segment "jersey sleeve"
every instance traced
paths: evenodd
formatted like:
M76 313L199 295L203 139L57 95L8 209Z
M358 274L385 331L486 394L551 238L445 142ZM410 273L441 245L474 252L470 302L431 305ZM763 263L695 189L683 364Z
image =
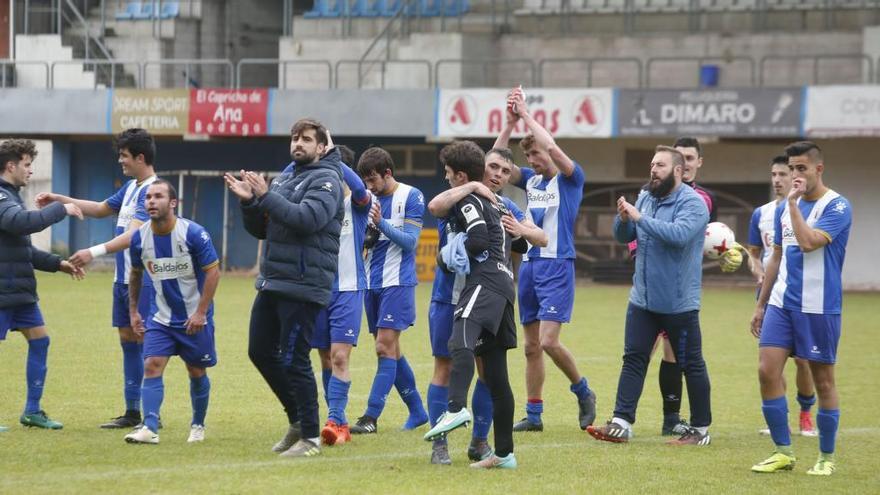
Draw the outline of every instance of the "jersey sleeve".
M187 246L196 264L204 271L205 271L219 264L218 256L214 247L210 236L204 228L191 223L187 233Z
M777 207L774 214L774 238L773 242L775 246L782 246L782 228L781 223L782 217L786 207L786 201L782 201Z
M763 247L763 242L760 230L760 226L761 208L759 207L754 210L750 220L748 244L752 246Z
M530 168L526 167L521 167L520 170L521 174L520 181L513 185L522 189L525 189L527 184L528 180L536 174L534 170Z
M561 184L568 186L572 188L583 188L585 181L585 173L583 169L579 163L573 161L573 172L571 176L565 176L564 174L560 174Z
M144 268L142 258L142 238L140 229L137 229L132 236L129 250L130 254L131 266L137 268L142 269Z
M133 219L144 223L149 220L149 216L146 211L145 204L145 198L147 191L148 187L143 187L138 193L138 195L136 199L135 210L133 217Z
M404 223L409 224L421 229L423 222L423 218L425 207L424 196L418 189L412 188L407 199Z
M515 202L506 197L503 197L502 200L508 209L511 213L519 222L523 222L526 218L525 214L518 206Z
M118 211L120 210L123 202L126 190L130 182L130 181L124 184L112 195L105 200L105 201L112 210Z
M455 219L459 227L461 232L468 232L473 228L477 226L486 224L483 214L483 210L481 202L472 195L469 195L457 203L455 207Z
M839 234L847 230L852 222L850 203L844 197L840 196L828 204L820 217L814 225L814 229L819 231L828 239L829 243L834 241Z

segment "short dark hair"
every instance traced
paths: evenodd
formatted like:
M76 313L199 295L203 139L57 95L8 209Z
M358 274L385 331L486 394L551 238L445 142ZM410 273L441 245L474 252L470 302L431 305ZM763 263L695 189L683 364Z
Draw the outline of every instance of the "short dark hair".
M22 160L25 155L30 156L33 160L37 155L36 145L33 141L25 139L10 139L0 143L0 173L5 172L7 163L12 162L16 164Z
M788 165L788 156L786 155L777 155L772 159L770 163L771 167L777 165Z
M519 145L522 151L527 153L535 144L536 142L535 136L532 134L528 134L520 140Z
M464 140L457 140L445 146L440 153L440 158L441 164L450 168L454 172L464 172L470 181L478 181L482 180L485 167L485 156L482 150L477 144L472 141Z
M340 153L341 159L342 162L350 167L356 166L355 159L355 152L349 147L345 145L336 145Z
M167 187L169 199L173 200L177 200L178 198L177 192L175 188L170 181L163 179L157 179L151 183L149 187L157 185L164 185Z
M309 118L303 118L294 123L291 129L291 137L302 134L306 130L310 129L315 130L317 142L321 144L327 145L329 142L327 130L325 126L315 119Z
M806 155L812 163L822 162L823 158L821 148L815 143L811 141L799 141L790 144L785 148L785 152L788 158Z
M387 151L379 147L371 147L364 151L359 158L357 165L357 171L360 176L365 177L369 176L374 172L381 176L385 175L386 171L393 174L394 164L392 157Z
M699 142L696 138L687 136L683 136L676 139L673 145L674 148L683 147L691 147L696 149L699 157L702 157L702 148Z
M486 153L486 157L491 154L496 154L506 161L512 164L514 163L514 157L511 150L508 148L492 148Z
M156 147L155 142L151 134L146 130L139 128L131 128L125 130L116 136L114 146L118 154L124 149L129 151L134 158L140 155L144 155L144 161L149 165L154 165L156 156Z
M679 166L683 167L685 163L685 158L683 154L676 148L663 145L658 145L655 149L655 153L664 152L668 153L672 156L673 166Z

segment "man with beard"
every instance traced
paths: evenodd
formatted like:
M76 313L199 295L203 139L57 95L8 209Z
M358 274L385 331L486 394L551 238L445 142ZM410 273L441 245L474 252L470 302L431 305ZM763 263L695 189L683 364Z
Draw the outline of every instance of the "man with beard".
M287 434L272 450L286 457L308 457L320 454L317 387L309 356L311 338L318 312L331 301L331 290L337 270L340 232L344 218L344 203L339 151L333 148L326 128L317 121L302 118L291 129L291 155L296 165L293 171L280 174L269 187L258 173L241 171L240 180L227 173L225 179L230 190L240 198L245 228L258 239L265 239L259 275L256 281L257 294L251 313L249 344L249 357L284 407L290 424Z
M699 317L703 240L709 214L700 196L690 187L682 186L683 154L672 147L657 146L651 165L651 180L647 188L641 192L634 207L622 197L618 199L618 213L614 225L615 238L620 242L627 243L637 239L639 247L626 321L623 364L619 380L615 409L612 419L605 426L588 426L587 430L595 439L617 443L626 442L631 436L637 406L643 387L652 348L660 331L665 329L686 378L691 407L692 423L679 438L669 443L679 445L707 445L711 442L708 430L711 420L709 376L702 356Z

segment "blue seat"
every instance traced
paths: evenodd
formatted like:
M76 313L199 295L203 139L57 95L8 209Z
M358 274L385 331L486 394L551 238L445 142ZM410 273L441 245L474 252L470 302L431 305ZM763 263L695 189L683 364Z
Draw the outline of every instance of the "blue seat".
M117 10L115 18L118 20L130 20L135 18L135 16L141 12L142 8L141 2L137 1L129 1L125 6L125 10Z
M455 17L463 15L469 10L468 0L444 0L443 3L443 9L441 13L444 16L451 17Z
M133 19L140 20L149 19L153 18L156 7L154 0L150 0L141 4L141 9L133 14Z
M180 3L177 1L172 1L166 0L162 2L159 18L163 19L167 19L176 18L180 15Z
M381 16L386 17L392 17L398 13L403 7L403 3L402 0L377 0L376 5L377 9Z
M374 4L371 3L367 0L355 0L351 8L351 15L354 17L374 17L378 15L378 12L374 11L373 8Z
M304 13L304 18L322 18L320 17L332 18L339 17L344 10L346 0L337 0L335 4L331 7L328 0L314 0L313 9Z

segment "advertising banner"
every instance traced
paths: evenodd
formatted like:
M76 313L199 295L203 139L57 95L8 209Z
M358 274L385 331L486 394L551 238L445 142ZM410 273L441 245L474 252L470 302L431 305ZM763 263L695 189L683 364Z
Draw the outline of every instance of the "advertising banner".
M526 102L532 116L552 134L556 137L573 138L608 138L612 134L613 102L614 90L593 88L583 89L537 89L526 89ZM502 89L460 89L456 90L440 90L437 104L435 136L440 137L496 137L504 127L507 91ZM526 128L520 123L513 135L516 139L525 135Z
M115 134L129 128L143 128L155 135L184 135L187 131L190 98L189 91L185 89L144 90L124 89L117 89L112 92L112 106L110 118L110 131Z
M808 87L806 109L804 120L804 134L809 137L875 136L880 136L880 86L827 86L825 87Z
M691 90L620 90L618 94L617 115L618 137L701 135L731 137L792 137L800 135L802 88L748 88L742 89Z
M267 134L267 116L269 101L268 89L190 89L190 109L188 130L190 134L222 136L258 136Z

